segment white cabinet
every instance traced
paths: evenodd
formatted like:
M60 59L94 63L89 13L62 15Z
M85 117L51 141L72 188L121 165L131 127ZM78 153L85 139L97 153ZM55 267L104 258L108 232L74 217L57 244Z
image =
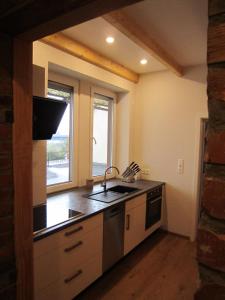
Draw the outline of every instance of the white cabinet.
M103 234L103 214L99 214L95 216L77 224L71 226L61 231L34 243L34 277L35 299L38 300L57 300L70 300L95 280L102 274L102 256Z
M34 280L35 300L70 300L78 294L99 277L102 275L103 239L103 212L82 222L72 225L67 228L38 241L34 242ZM125 203L124 245L124 256L128 253L154 231L161 226L161 220L146 230L145 231L146 215L146 208L147 194L143 194L130 200Z
M125 209L125 218L124 239L124 255L125 255L129 252L141 242L145 237L145 228L146 206L146 194L143 194L130 200L126 202Z
M99 254L91 257L88 261L77 265L71 273L66 277L62 276L52 283L46 287L40 290L35 293L35 300L71 300L88 286L100 276L101 276L102 269L101 265L100 260L103 257Z

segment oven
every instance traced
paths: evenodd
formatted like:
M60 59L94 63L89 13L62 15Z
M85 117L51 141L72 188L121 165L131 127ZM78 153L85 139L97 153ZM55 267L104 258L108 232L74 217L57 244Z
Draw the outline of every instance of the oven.
M146 218L145 229L147 229L149 228L161 220L161 215L162 197L162 186L152 190L147 193L146 210Z

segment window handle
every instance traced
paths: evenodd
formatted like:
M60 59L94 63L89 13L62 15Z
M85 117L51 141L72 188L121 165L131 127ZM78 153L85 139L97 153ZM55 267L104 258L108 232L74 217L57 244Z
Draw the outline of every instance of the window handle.
M93 140L96 145L97 143L97 141L95 137L92 137L92 141Z

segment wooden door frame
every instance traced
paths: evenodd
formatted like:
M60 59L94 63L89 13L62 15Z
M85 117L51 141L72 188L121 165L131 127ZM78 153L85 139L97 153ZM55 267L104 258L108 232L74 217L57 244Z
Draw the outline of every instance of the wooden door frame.
M14 185L14 224L15 246L17 277L17 299L33 299L33 256L32 203L32 116L32 43L17 39L14 39L13 46L13 110L14 114L13 131L13 163Z
M125 6L141 1L142 0L100 0L86 1L82 7L78 7L72 11L68 8L67 12L63 11L56 17L47 19L47 22L40 24L34 28L30 28L21 34L14 36L13 50L13 110L14 114L13 133L13 163L14 185L14 219L15 249L17 273L17 299L22 300L33 300L33 227L32 208L33 204L32 197L32 42L37 39L64 29L67 27L72 26ZM48 10L50 14L49 6Z

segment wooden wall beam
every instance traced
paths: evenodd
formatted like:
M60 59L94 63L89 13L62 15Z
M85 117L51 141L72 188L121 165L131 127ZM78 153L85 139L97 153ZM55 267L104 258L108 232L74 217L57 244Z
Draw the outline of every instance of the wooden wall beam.
M74 56L91 63L95 65L131 81L137 84L139 77L139 75L125 67L115 62L93 50L82 44L68 37L61 33L57 33L46 37L44 37L41 41L56 48Z
M179 76L182 76L183 72L182 67L152 38L137 24L128 16L122 11L115 11L110 13L103 16L104 19L116 28L139 46L145 50L151 55L158 60L169 69Z
M17 272L17 300L33 300L33 230L32 189L32 43L14 39L13 92L13 110L14 114L13 133L13 162L14 184L14 223L16 260Z

